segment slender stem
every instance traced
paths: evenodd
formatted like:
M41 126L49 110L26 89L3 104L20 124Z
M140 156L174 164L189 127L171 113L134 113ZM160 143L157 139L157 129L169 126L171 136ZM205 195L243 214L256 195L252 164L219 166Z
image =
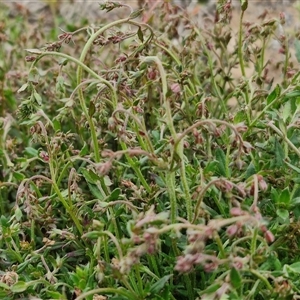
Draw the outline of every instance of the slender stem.
M173 122L172 113L170 105L170 101L167 98L168 87L167 82L167 78L166 73L163 67L162 63L158 57L154 56L148 56L143 58L141 62L146 62L146 63L150 62L154 62L157 66L160 74L162 86L162 97L166 112L166 122L169 129L171 133L173 140L175 140L177 136Z
M243 27L242 29L243 24L244 10L242 10L240 16L239 25L238 42L238 52L240 67L243 78L244 77L246 76L244 63L243 54L243 44L242 46L243 38Z
M294 151L300 158L300 152L296 146L288 139L286 135L281 132L271 121L270 122L266 124L269 127L275 131L288 145L293 151L294 149Z
M74 300L80 300L85 299L89 296L96 294L117 294L125 297L126 299L137 300L137 297L131 293L123 289L118 288L97 288L99 289L94 289L90 291L83 293Z
M214 239L216 242L218 246L220 253L220 255L222 259L225 258L226 258L226 253L222 243L222 241L218 233L216 232L214 232Z
M180 171L182 184L185 196L185 200L187 216L187 219L190 223L192 220L192 201L190 193L190 188L189 188L186 176L185 166L185 162L183 158L181 161L181 166Z
M267 278L265 278L262 274L257 271L253 269L251 269L250 272L258 278L265 284L268 289L268 290L273 291L273 288L269 282Z
M177 215L177 205L175 189L175 172L171 171L167 171L166 174L166 183L169 196L170 200L171 212L171 222L173 225L176 221Z

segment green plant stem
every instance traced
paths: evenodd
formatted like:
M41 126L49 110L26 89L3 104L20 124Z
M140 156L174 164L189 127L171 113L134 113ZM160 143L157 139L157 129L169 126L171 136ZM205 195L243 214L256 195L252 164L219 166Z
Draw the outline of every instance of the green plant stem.
M167 171L165 177L166 175L166 184L170 200L171 212L171 222L173 225L176 221L177 215L177 203L175 189L175 172L173 171Z
M287 144L300 158L300 152L296 146L290 141L284 133L282 133L271 121L266 124L266 125L275 131Z
M151 188L144 177L141 171L136 165L131 157L127 154L125 154L125 156L131 167L135 172L137 176L148 193L152 192L151 191ZM124 142L120 142L121 146L123 150L127 150L127 146L126 145Z
M256 228L254 228L251 242L251 266L252 268L256 266L253 265L255 265L254 258L257 248L257 243L258 229Z
M184 273L183 278L186 286L188 297L189 300L193 300L195 299L194 294L194 293L191 281L189 275L185 274Z
M140 269L138 265L135 265L134 267L135 273L136 277L135 275L135 280L137 280L137 284L140 296L141 295L143 295L143 283L140 272Z
M94 289L90 291L82 293L81 295L74 299L77 300L81 300L85 299L89 296L96 294L117 294L125 297L125 299L136 300L138 300L138 297L127 291L123 289L118 288L97 288L99 289Z
M122 108L118 109L116 109L113 113L112 117L117 113L123 113L129 116L135 121L137 128L138 129L143 131L147 145L144 150L151 152L149 153L154 153L154 147L149 136L147 132L147 130L144 125L139 119L137 116L136 116L131 112Z
M167 95L168 89L166 72L165 71L162 63L158 57L156 56L148 56L143 58L141 62L147 62L145 63L153 62L157 65L159 73L160 73L162 88L162 96L165 109L166 113L166 122L172 136L173 140L175 140L177 136L173 122L172 113L169 100L167 99ZM176 149L174 146L174 150L176 151Z
M239 26L238 41L238 52L240 67L243 78L244 77L246 76L245 69L243 54L243 43L242 45L243 39L243 24L244 10L242 10L240 14Z
M225 250L223 246L222 240L220 238L219 234L216 232L214 232L214 239L216 242L218 246L221 258L226 258L226 254Z
M72 219L75 224L78 231L81 236L83 232L83 230L82 226L80 223L78 219L74 213L73 210L73 208L68 205L61 193L55 181L54 183L53 181L52 185L54 190L58 197L60 201L63 205ZM53 175L53 170L51 170L51 177L55 175ZM51 167L50 169L52 169Z
M220 178L218 178L209 182L206 186L201 189L201 192L200 192L196 201L196 205L194 209L194 216L192 220L192 223L195 223L197 219L200 212L201 202L202 204L203 198L208 189L213 185L219 182L221 182L224 180Z
M210 80L216 94L219 99L219 102L222 108L222 110L225 114L227 111L227 109L225 104L223 100L224 100L220 93L219 87L218 86L215 80L214 71L214 67L215 67L211 57L210 52L206 45L206 43L203 38L202 35L197 27L194 26L193 29L195 31L201 42L201 44L204 50L207 57L209 67L211 75Z
M273 288L267 279L268 278L266 278L261 274L257 271L253 269L250 269L250 272L262 281L268 289L268 290L273 291Z
M192 201L190 193L190 188L189 188L186 176L185 163L184 159L181 159L181 165L180 172L182 184L184 192L186 208L187 215L187 219L190 223L192 220Z

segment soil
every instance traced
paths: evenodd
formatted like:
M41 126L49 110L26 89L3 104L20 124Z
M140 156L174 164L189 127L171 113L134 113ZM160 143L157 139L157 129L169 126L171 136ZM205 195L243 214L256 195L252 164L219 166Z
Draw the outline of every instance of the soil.
M254 1L248 0L248 8L245 13L244 18L244 23L248 22L252 26L257 23L273 18L280 19L280 13L284 12L285 21L285 25L278 25L276 35L269 43L268 50L266 53L266 60L270 60L272 68L270 71L275 78L279 83L282 76L281 62L285 59L282 53L282 47L279 41L281 36L286 36L290 43L291 59L291 68L298 71L298 64L295 53L295 49L293 36L300 30L300 23L299 19L300 13L300 1L283 0L279 1L266 0ZM99 1L81 1L77 0L61 1L55 7L55 1L46 0L42 1L24 1L2 2L10 7L12 17L24 12L26 10L30 16L29 19L32 23L39 19L44 18L48 20L53 27L53 18L51 21L51 11L62 15L67 22L74 22L82 17L87 18L90 24L99 24L99 20L109 19L114 19L122 16L122 10L117 10L107 14L99 9ZM216 1L210 1L205 4L200 4L194 0L174 0L176 4L189 3L187 7L188 12L193 20L202 28L207 23L203 20L214 20L215 14ZM144 5L147 9L147 13L151 14L151 9L155 6L159 6L163 0L130 0L126 1L119 1L136 8L140 5ZM238 34L240 10L240 0L233 0L232 4L234 8L231 21L230 26L236 34ZM252 76L253 68L250 64L247 70L247 76ZM235 72L234 77L238 78L241 76L238 67ZM231 42L231 46L237 41L235 36Z

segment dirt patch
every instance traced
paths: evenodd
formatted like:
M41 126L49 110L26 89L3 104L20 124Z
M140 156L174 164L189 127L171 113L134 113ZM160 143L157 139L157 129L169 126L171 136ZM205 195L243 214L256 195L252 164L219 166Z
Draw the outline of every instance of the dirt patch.
M300 3L285 0L279 1L249 1L248 7L243 18L244 22L249 28L257 26L259 30L263 30L262 23L275 18L276 19L284 18L286 22L281 22L277 21L277 28L275 34L268 42L268 46L265 55L265 60L268 64L269 72L274 79L274 83L280 82L283 73L282 66L285 57L282 45L282 40L286 39L291 54L290 63L290 68L293 72L298 70L298 63L296 58L294 38L300 27L299 17L300 15ZM100 24L108 20L116 19L122 17L126 13L123 9L115 10L107 14L99 9L99 1L89 1L83 2L78 0L57 2L57 6L50 1L26 1L2 2L10 7L12 18L21 13L27 13L29 22L37 22L41 19L45 21L46 26L56 26L60 25L63 29L65 24L55 24L54 19L51 17L54 13L62 16L64 21L76 24L77 21L83 18L87 19L90 24ZM200 4L196 1L184 0L174 0L175 3L183 6L187 6L187 10L190 17L200 27L209 26L213 26L216 13L216 1L211 1L206 4ZM237 41L237 37L239 29L240 7L240 1L232 1L233 10L230 23L229 25L234 33L229 45L233 49ZM140 5L144 6L148 15L154 12L154 7L158 8L162 4L162 0L131 0L129 1L119 1L136 8ZM254 70L254 66L250 62L247 67L247 77L251 76ZM238 79L241 75L240 68L233 69L233 76ZM261 47L258 43L257 47Z

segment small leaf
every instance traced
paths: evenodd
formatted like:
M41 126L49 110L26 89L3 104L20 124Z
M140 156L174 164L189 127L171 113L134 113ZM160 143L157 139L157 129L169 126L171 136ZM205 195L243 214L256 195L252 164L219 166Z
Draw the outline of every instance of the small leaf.
M284 156L284 151L280 143L279 143L277 138L275 138L274 148L275 156L273 162L273 167L282 167L284 163L285 155Z
M288 205L290 204L290 193L288 187L286 188L280 193L279 200L280 203Z
M120 188L116 188L116 189L112 191L108 199L108 201L114 201L118 199L121 192Z
M138 37L142 43L144 42L144 38L143 33L141 29L141 27L139 27L137 33Z
M97 184L100 180L100 177L95 173L91 170L88 170L84 168L81 168L80 171L86 180L88 182L93 184Z
M277 85L273 91L268 95L267 99L267 103L268 105L272 103L280 94L280 92L281 90L279 85L277 83Z
M102 234L100 231L90 231L86 233L85 233L83 237L84 238L92 239L96 239L100 237Z
M104 182L106 186L111 186L113 184L110 178L108 178L110 177L106 175L105 177L104 175Z
M222 149L221 148L217 148L219 149L216 149L216 159L218 162L218 168L220 175L225 177L228 178L229 176L229 171L227 165L226 157Z
M19 172L13 172L13 176L16 180L21 181L26 177L21 173Z
M282 220L284 223L288 221L289 219L289 211L285 209L277 209L276 212L277 216L282 219Z
M17 282L12 286L11 287L11 291L14 293L20 293L25 291L28 287L27 283L23 281L19 281Z
M90 184L88 181L88 186L90 191L95 198L100 200L104 200L102 194L96 185Z
M300 174L300 168L297 167L285 161L284 160L285 164L286 164L292 169L295 171L299 174Z
M82 156L83 156L87 155L89 151L87 143L84 142L84 144L81 150L80 151L79 155Z
M257 173L255 167L253 163L250 163L246 171L245 178L247 179L253 175Z
M91 118L94 114L96 110L95 105L93 101L90 101L89 108L89 115Z
M287 101L284 106L283 108L282 117L282 118L284 122L285 123L288 119L289 118L291 117L291 101Z
M25 149L25 153L31 157L35 157L38 156L38 150L31 147L26 147Z
M300 62L300 41L297 39L295 39L295 51L296 49L295 54L296 58L299 64Z
M140 16L144 10L143 7L142 9L138 9L138 10L132 12L129 17L130 19L134 19Z
M40 95L35 91L34 92L34 97L38 104L38 105L42 105L42 99Z
M37 54L38 55L43 53L41 50L37 49L26 49L24 50L32 54Z
M22 212L19 206L17 206L15 210L15 214L14 212L17 221L20 221L22 217Z
M35 84L39 84L38 83L40 76L38 71L37 68L33 68L33 70L32 68L28 75L28 81L29 81Z
M150 287L150 293L154 295L160 291L160 290L164 288L164 287L168 281L172 276L173 275L167 275L161 278L155 283Z
M26 90L28 86L28 83L24 83L26 84L23 84L21 88L16 92L19 93L20 93Z
M10 288L8 285L2 282L0 282L0 288L3 289L9 290Z
M53 123L53 127L56 132L61 131L61 125L59 120L55 119L54 119L52 123Z
M232 269L231 267L230 276L230 281L232 285L235 289L239 289L242 283L242 281L240 273L233 267Z
M294 263L290 265L289 266L290 270L296 273L300 273L300 262L295 262L297 263Z

